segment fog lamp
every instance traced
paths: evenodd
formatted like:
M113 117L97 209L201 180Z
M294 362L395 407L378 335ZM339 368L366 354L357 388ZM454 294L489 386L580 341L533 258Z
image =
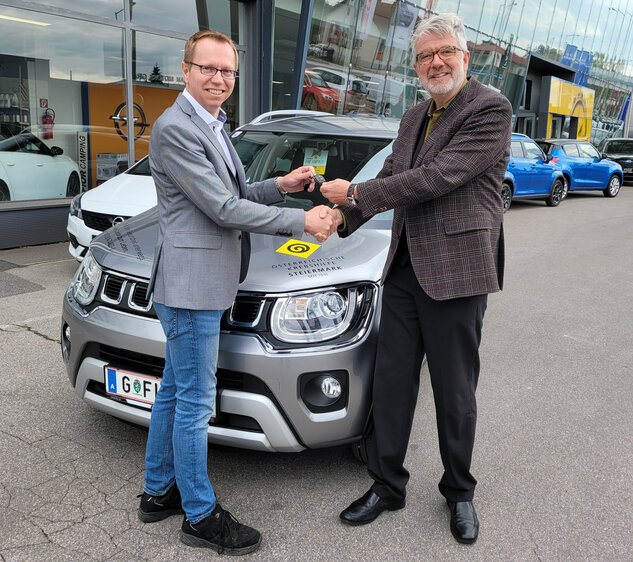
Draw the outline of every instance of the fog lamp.
M336 378L328 376L323 378L321 382L321 390L326 397L334 399L338 398L341 395L342 389L340 382Z
M70 326L66 325L64 331L64 335L67 341L68 340L70 343L71 339L71 331Z

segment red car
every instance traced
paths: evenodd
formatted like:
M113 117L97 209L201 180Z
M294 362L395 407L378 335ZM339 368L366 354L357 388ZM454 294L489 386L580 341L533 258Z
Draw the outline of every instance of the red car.
M304 77L301 106L303 109L323 111L336 114L340 100L340 96L336 91L329 87L320 75L315 72L306 71Z

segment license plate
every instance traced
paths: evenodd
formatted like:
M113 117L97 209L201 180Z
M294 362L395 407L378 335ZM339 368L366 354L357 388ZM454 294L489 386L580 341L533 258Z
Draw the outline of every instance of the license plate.
M145 404L153 405L156 395L160 387L161 379L159 378L126 371L110 367L105 367L106 387L106 392L111 395L117 396Z
M626 173L631 173L633 172L633 168L623 168L623 172Z
M105 366L106 392L111 395L121 397L147 407L154 404L161 382L160 378L150 376ZM212 423L216 421L216 411L219 406L219 399L220 393L218 392L214 398L213 410L211 418Z

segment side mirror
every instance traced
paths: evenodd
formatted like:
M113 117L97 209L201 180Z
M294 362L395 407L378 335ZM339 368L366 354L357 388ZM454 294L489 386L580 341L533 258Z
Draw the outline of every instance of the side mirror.
M63 154L63 149L57 146L54 146L50 148L50 150L53 156L58 156L62 154Z

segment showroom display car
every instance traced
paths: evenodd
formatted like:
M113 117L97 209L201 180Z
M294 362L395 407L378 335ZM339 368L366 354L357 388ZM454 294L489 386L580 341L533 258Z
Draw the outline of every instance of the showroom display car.
M601 190L606 197L616 197L623 182L623 174L622 167L618 163L608 159L595 148L590 142L579 139L538 139L538 144L552 161L562 168L564 179L564 198L570 191L591 190Z
M141 213L156 205L156 193L154 183L150 173L149 158L144 157L126 171L115 176L98 186L88 191L76 195L71 202L67 225L67 232L69 239L69 253L80 262L85 255L92 239L115 224Z
M231 308L224 313L219 354L216 414L209 425L208 440L213 443L267 451L293 451L352 443L359 458L365 458L377 329L380 316L381 288L379 282L390 242L391 210L374 217L349 239L333 236L321 245L305 235L299 240L253 234L250 269ZM61 328L62 354L71 383L77 394L94 407L122 419L145 426L149 423L151 407L162 376L165 347L163 330L152 309L152 296L146 294L157 236L157 211L155 207L139 215L121 222L95 237L64 297ZM294 116L281 112L265 115L235 131L231 138L244 166L246 178L250 182L284 174L305 163L311 163L327 180L340 177L357 182L375 177L389 153L399 125L397 120L366 116L336 116L303 111ZM327 202L317 190L289 195L283 205L305 209Z
M562 171L541 149L536 142L526 135L514 132L511 136L511 153L502 188L502 196L504 212L510 208L512 200L532 198L537 199L544 199L547 205L553 207L558 206L564 197L564 179Z
M14 134L4 134L9 129L3 128L0 140L0 201L19 201L39 199L70 197L79 193L81 188L78 165L70 158L64 155L62 149L56 146L48 147L42 140L32 133L24 131Z
M624 181L629 182L633 181L633 138L607 138L602 141L598 147L599 152L605 157L620 164L622 168L623 176Z

